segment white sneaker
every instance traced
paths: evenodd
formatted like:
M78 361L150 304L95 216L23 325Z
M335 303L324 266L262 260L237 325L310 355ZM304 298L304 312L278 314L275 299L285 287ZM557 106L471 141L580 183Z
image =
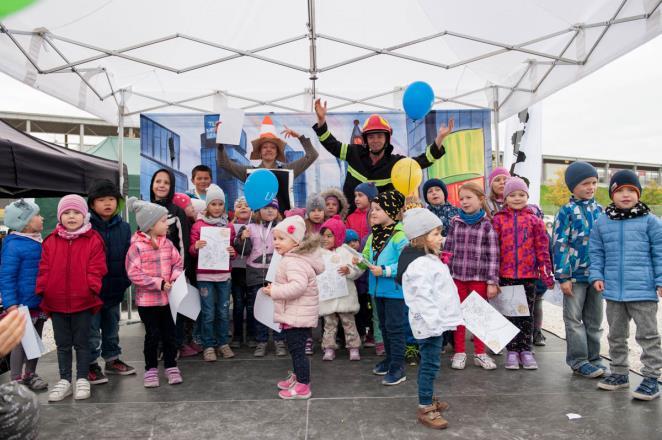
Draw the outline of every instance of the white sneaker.
M57 382L49 394L48 401L53 402L60 401L72 394L72 387L70 382L64 379Z
M482 368L486 370L493 370L497 368L497 367L493 359L489 355L485 354L480 354L478 355L474 355L474 365Z
M74 395L75 400L82 400L90 398L91 394L90 389L90 384L88 380L84 378L81 378L76 381L75 393L75 397Z
M452 358L452 361L451 368L461 370L465 368L466 361L467 355L466 357L466 353L455 353Z

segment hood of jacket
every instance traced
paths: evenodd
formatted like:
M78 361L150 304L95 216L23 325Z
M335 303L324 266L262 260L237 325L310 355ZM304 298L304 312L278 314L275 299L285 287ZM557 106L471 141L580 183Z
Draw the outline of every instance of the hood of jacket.
M175 193L175 177L174 173L170 170L166 168L161 168L154 173L151 179L150 184L150 201L153 203L158 203L164 206L171 204ZM170 181L170 185L169 192L165 200L157 201L155 195L153 191L153 186L156 175L161 172L166 172L169 176Z
M413 261L422 256L425 256L426 254L424 250L410 246L406 246L400 255L398 262L398 269L396 277L396 282L402 286L402 278L407 268Z
M313 269L318 276L320 274L325 270L324 261L322 257L320 245L320 237L316 234L312 234L306 238L294 249L286 254L286 256L297 258L306 261Z
M326 202L326 198L330 196L336 197L339 200L340 208L339 214L343 220L346 219L348 213L349 207L349 203L346 197L340 188L331 187L319 194Z

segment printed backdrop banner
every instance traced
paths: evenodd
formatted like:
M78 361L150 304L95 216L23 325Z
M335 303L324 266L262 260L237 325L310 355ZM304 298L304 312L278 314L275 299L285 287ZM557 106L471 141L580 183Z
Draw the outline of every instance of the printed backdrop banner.
M213 172L213 179L226 193L226 205L231 209L236 198L243 194L243 183L239 181L217 166L217 149L214 127L220 115L184 114L145 114L141 115L141 192L144 198L149 198L149 184L153 171L161 167L172 169L175 173L177 191L191 186L190 173L192 168L201 163L210 166ZM455 119L455 132L447 138L445 145L447 150L446 155L427 170L428 176L441 178L450 185L449 199L455 202L457 189L464 181L475 180L484 183L483 176L491 170L491 149L490 112L486 110L460 110L456 111L432 111L423 119L414 122L401 112L385 112L379 114L389 121L393 129L392 143L396 153L413 156L424 153L427 145L434 141L440 124L447 123L451 117ZM316 116L306 113L269 114L279 132L288 127L310 138L319 153L319 157L305 173L295 179L292 192L295 205L303 207L309 195L334 186L339 187L343 185L347 165L334 157L323 148L312 128ZM349 143L361 143L361 127L370 114L361 112L328 114L327 119L329 129L339 141ZM223 145L229 157L238 163L257 166L260 162L248 160L252 150L251 140L258 136L264 113L251 113L246 115L239 145ZM298 139L287 139L286 156L288 162L299 159L305 155Z

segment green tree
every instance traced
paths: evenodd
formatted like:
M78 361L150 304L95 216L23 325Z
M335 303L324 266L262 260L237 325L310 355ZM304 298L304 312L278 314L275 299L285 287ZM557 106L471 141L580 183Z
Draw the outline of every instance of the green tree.
M662 205L662 187L656 181L652 181L643 189L642 194L641 201L650 206Z

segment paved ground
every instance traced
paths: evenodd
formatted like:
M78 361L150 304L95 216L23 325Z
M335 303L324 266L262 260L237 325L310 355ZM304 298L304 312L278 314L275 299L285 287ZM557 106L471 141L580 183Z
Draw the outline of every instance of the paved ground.
M47 403L46 394L40 394L42 421L41 438L56 439L290 439L344 439L365 438L430 439L434 438L491 439L620 439L631 438L662 439L662 404L660 400L645 403L632 400L627 391L607 392L596 390L596 382L571 375L564 364L565 342L548 333L548 346L538 349L537 357L541 367L538 371L507 371L502 368L503 356L497 358L499 370L488 372L469 365L465 371L451 371L446 355L436 390L452 406L446 415L451 427L443 433L429 430L414 422L417 400L416 367L408 367L408 381L397 387L384 387L370 371L377 359L366 350L362 361L349 363L343 351L335 362L322 362L319 352L312 358L313 398L308 401L287 402L277 398L275 382L283 377L290 367L290 360L276 358L271 354L262 359L253 358L249 349L241 349L235 359L206 364L199 357L180 361L185 383L177 386L162 384L160 388L148 390L142 386L142 325L122 326L121 336L125 360L138 368L139 376L113 377L110 383L93 387L93 397L85 401L66 400L55 404ZM57 363L53 352L40 361L39 372L53 384L57 379ZM569 421L567 413L578 413L582 418ZM631 380L633 388L641 379L632 373ZM0 377L0 382L8 380L6 374Z

